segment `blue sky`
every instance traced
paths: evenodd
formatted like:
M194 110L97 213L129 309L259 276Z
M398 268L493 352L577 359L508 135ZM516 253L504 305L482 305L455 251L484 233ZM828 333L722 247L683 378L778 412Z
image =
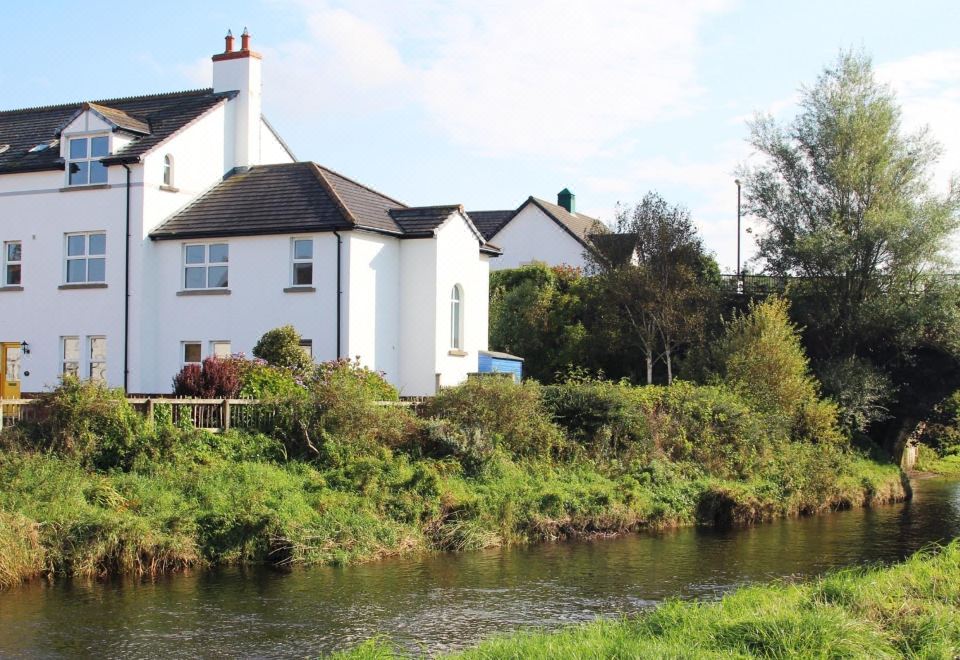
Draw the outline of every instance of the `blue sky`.
M229 2L5 2L0 52L0 109L209 86L209 56L222 49L224 31L250 28L254 48L264 53L264 111L300 159L318 161L411 204L462 203L469 209L513 208L530 194L550 200L565 186L576 192L579 210L610 221L617 202L635 202L651 189L691 209L708 245L726 271L733 268L736 236L735 165L750 159L745 121L759 110L787 119L795 112L796 93L844 48L859 48L872 55L878 74L898 91L908 129L927 125L946 150L934 182L945 190L951 172L960 172L960 53L956 36L960 7L956 0L874 1L671 0L627 2L391 0L233 0ZM744 234L745 253L752 239Z

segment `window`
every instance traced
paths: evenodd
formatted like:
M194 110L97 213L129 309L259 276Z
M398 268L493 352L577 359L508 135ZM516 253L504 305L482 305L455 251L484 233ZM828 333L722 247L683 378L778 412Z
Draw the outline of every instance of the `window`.
M293 286L311 286L313 283L313 239L293 239L293 246L292 271L292 282Z
M201 342L182 342L182 348L183 364L186 365L193 364L200 365L202 361Z
M66 235L66 280L68 284L74 283L105 282L105 249L106 245L105 232L92 233L70 234Z
M88 377L91 381L106 382L106 338L102 336L92 336L88 338Z
M73 336L61 337L62 353L62 362L61 375L66 376L80 377L80 344L79 337Z
M107 169L99 160L109 155L109 136L104 136L69 138L67 158L68 185L72 186L98 184L107 183Z
M3 258L3 271L0 277L0 286L19 286L22 281L22 273L21 269L22 261L22 244L18 241L12 241L4 243Z
M189 244L184 246L184 278L183 285L185 289L205 289L228 288L228 274L229 246L225 243L217 243L215 244Z
M299 344L301 349L308 357L313 358L313 353L312 340L308 339L302 339Z
M455 285L451 292L451 345L452 349L462 350L463 344L463 330L462 293L460 285Z
M163 167L163 185L170 187L173 187L173 159L171 155L168 154L164 156Z
M211 355L218 358L228 358L232 356L231 347L231 342L227 341L213 341L211 344Z

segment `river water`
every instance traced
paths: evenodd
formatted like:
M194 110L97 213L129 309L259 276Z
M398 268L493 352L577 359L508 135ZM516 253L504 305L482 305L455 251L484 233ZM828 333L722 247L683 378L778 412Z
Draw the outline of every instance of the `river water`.
M551 627L642 610L670 597L712 599L742 584L790 576L807 577L835 568L866 563L897 561L926 545L960 536L960 483L933 479L914 482L915 498L907 504L843 512L736 530L688 529L614 539L395 560L343 568L314 568L282 573L265 569L200 571L147 582L129 579L100 583L75 580L33 584L0 595L0 657L48 657L306 657L351 647L372 636L384 635L415 653L459 649L490 635L524 626Z

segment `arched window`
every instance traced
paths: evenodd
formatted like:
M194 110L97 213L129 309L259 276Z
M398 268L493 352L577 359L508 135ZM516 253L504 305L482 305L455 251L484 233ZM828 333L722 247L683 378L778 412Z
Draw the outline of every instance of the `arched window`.
M450 302L451 318L451 349L462 350L463 346L463 293L459 283L452 288Z
M168 154L164 156L163 167L163 185L173 187L173 159L171 155Z

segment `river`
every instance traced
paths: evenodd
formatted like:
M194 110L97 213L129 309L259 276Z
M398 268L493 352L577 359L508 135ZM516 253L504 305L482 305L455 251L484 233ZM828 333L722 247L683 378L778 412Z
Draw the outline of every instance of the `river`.
M103 657L305 657L351 647L372 636L382 635L415 652L459 649L490 635L524 626L551 627L642 610L670 597L713 599L739 585L789 576L807 577L838 567L899 560L927 544L960 536L960 482L931 479L914 482L915 497L910 503L867 510L855 510L734 530L686 529L603 540L392 560L352 567L298 569L287 573L261 569L228 569L180 574L152 581L128 579L97 583L79 580L35 583L0 595L0 656L57 657L92 655Z

